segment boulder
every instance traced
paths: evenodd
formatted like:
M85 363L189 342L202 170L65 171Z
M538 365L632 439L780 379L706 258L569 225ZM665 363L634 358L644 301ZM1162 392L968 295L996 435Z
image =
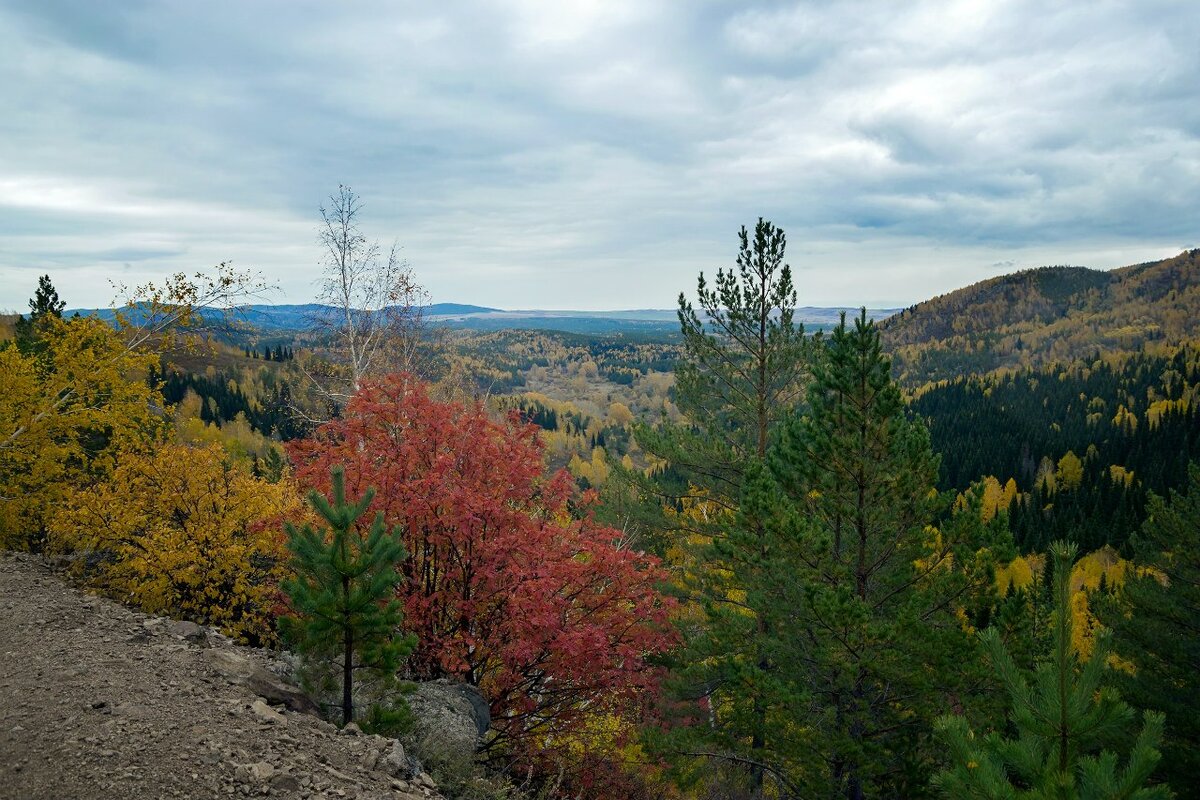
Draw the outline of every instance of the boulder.
M490 725L490 713L486 700L477 688L466 684L443 679L420 684L405 698L414 715L414 728L410 738L418 755L424 759L453 761L470 760L478 748Z
M221 649L210 649L205 652L211 667L232 683L243 686L272 704L283 705L293 711L315 715L319 715L319 709L315 703L298 688L287 683L277 676L248 658L232 651Z
M378 758L374 768L379 769L396 778L408 778L412 773L412 766L400 741L394 741L388 751Z

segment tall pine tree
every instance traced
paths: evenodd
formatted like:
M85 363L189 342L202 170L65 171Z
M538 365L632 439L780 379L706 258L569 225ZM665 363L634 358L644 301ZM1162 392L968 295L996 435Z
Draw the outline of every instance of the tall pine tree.
M788 665L777 677L793 700L787 734L794 740L795 760L787 766L796 795L804 797L915 797L924 791L930 764L929 723L936 710L971 688L959 663L972 648L959 615L982 595L992 594L990 551L1007 543L1002 520L985 527L976 508L954 516L939 530L932 525L945 504L934 488L939 466L924 425L910 420L881 348L878 331L865 312L849 327L844 315L820 357L814 359L806 409L789 417L769 458L770 472L758 481L754 502L773 533L767 584L781 613L767 638L777 663Z
M1098 637L1090 657L1081 664L1072 644L1073 618L1070 599L1070 574L1076 546L1059 542L1052 545L1050 556L1054 561L1054 624L1052 653L1032 675L1025 674L1017 665L995 630L985 631L981 637L1011 705L1007 727L999 725L987 735L976 736L961 716L946 716L938 722L939 731L949 749L951 766L936 776L935 783L947 798L979 798L986 800L1165 800L1173 795L1167 787L1145 785L1158 762L1164 722L1162 714L1146 712L1144 725L1131 746L1124 768L1119 765L1116 752L1102 748L1123 736L1135 721L1135 712L1110 689L1102 686L1109 650L1107 634Z
M666 479L642 488L657 502L681 510L670 517L667 546L687 608L680 621L685 644L674 664L672 685L684 716L705 718L703 724L679 725L663 745L670 754L689 753L698 760L687 762L699 780L712 780L714 765L729 766L733 782L748 784L750 793L760 794L788 742L784 717L791 698L778 692L777 667L764 644L775 617L782 612L770 595L757 591L764 565L773 550L761 517L739 509L749 476L762 472L773 430L801 397L807 348L802 325L794 322L796 294L785 258L786 237L782 230L760 218L752 233L741 228L735 268L718 271L713 287L700 275L697 289L698 311L681 292L678 311L685 353L676 370L676 404L687 420L685 425L640 426L635 430L640 447L671 465Z
M382 513L377 514L368 530L362 531L356 523L369 507L375 492L369 489L356 503L346 500L343 468L332 469L332 497L328 499L315 490L309 493L309 502L330 527L320 532L307 523L299 529L290 523L285 524L295 577L282 585L294 615L280 619L283 634L304 656L328 663L340 662L342 725L355 720L354 681L358 671L367 671L386 684L391 682L400 663L415 648L415 636L401 634L402 610L395 591L402 579L397 567L406 555L398 530L387 530Z

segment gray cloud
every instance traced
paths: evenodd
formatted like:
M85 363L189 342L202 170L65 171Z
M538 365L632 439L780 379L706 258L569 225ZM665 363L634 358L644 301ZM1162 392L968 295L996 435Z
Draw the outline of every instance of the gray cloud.
M364 196L366 228L384 241L395 239L437 299L515 307L665 307L704 270L730 262L738 226L763 215L786 227L806 304L910 303L995 273L999 264L1077 263L1108 267L1165 256L1197 243L1195 210L1200 202L1200 11L1184 2L938 2L672 3L635 0L453 2L400 9L392 3L6 3L0 0L0 100L9 111L0 121L0 308L22 308L41 271L61 276L67 302L89 305L117 269L125 281L224 261L259 267L297 301L311 298L316 278L315 206L342 181Z

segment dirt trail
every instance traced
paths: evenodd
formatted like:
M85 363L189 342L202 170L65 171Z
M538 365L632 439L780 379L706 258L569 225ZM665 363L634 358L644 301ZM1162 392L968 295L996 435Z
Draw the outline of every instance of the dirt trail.
M238 796L381 798L411 799L437 797L426 776L406 773L402 753L382 737L339 734L335 727L312 716L269 705L238 682L229 665L256 668L271 666L264 652L241 648L198 627L144 615L73 588L37 557L0 552L0 798L17 800L91 798L200 798Z

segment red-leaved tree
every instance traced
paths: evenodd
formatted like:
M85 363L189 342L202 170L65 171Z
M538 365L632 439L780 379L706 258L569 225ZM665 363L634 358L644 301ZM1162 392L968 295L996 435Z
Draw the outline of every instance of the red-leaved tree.
M402 565L407 579L400 591L407 625L420 639L410 664L419 679L453 676L480 687L489 699L496 731L491 753L530 754L570 740L591 715L624 714L654 686L656 673L646 659L672 646L674 639L667 620L670 603L655 588L665 578L655 558L622 547L619 532L570 512L576 487L565 471L547 478L537 429L513 417L496 422L482 406L435 401L422 383L408 376L392 376L363 386L348 403L343 416L320 427L312 439L292 444L291 453L301 484L326 492L332 465L344 466L348 491L353 497L372 486L378 491L372 508L383 512L388 524L401 526L409 559Z

